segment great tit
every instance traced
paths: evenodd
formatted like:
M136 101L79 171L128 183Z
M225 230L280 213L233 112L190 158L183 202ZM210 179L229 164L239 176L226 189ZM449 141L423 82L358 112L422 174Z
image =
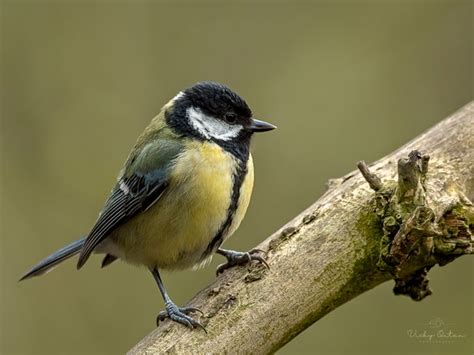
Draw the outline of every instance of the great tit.
M252 157L249 151L250 142L254 133L276 129L274 125L254 118L248 105L241 97L224 85L213 82L201 82L180 92L165 105L140 136L128 157L108 198L95 224L87 235L52 254L40 262L24 275L21 280L44 274L63 261L79 253L77 268L82 268L92 252L104 254L102 268L119 259L134 264L146 266L152 273L164 300L166 310L159 313L157 322L167 318L192 328L203 326L187 314L199 309L187 307L182 308L173 303L166 291L159 273L159 269L182 269L202 265L209 261L215 252L227 257L227 262L218 267L218 273L231 266L248 263L254 260L267 264L256 249L246 253L220 249L223 242L236 231L246 212L253 188L254 174Z

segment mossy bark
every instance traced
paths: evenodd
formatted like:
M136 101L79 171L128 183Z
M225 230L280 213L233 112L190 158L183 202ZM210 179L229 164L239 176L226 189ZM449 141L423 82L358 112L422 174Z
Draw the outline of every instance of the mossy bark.
M473 222L474 211L471 202L474 196L474 103L471 103L400 149L368 167L359 165L363 175L358 170L331 182L330 189L318 201L258 246L265 252L270 269L257 264L227 270L191 300L188 305L204 310L204 315L199 319L206 327L207 333L198 330L192 331L182 326L166 321L134 347L128 354L190 353L268 353L278 349L310 325L340 305L390 279L396 279L395 292L408 295L415 299L421 299L430 293L426 276L429 268L436 264L444 265L461 255L473 253Z

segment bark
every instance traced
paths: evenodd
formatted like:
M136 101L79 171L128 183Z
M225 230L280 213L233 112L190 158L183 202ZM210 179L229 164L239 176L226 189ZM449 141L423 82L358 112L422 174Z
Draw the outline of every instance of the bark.
M205 316L194 315L207 328L207 333L201 330L194 330L166 321L134 347L128 354L183 353L268 353L277 350L306 328L340 305L390 279L395 279L394 294L405 294L418 301L430 294L427 276L429 269L436 264L445 265L461 255L473 253L474 207L470 201L474 199L474 102L472 102L395 152L368 166L363 162L358 163L359 169L329 183L329 189L318 201L259 245L271 269L257 263L227 270L192 299L187 305L200 308Z

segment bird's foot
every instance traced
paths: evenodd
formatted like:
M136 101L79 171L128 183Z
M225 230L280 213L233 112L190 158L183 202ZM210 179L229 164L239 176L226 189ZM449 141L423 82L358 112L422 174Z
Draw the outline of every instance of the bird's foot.
M157 326L159 325L159 322L164 320L168 318L176 322L186 326L190 328L200 328L206 331L205 327L199 322L187 315L192 312L196 312L204 314L200 309L192 307L179 307L175 304L170 301L165 304L166 311L162 311L158 314L156 322Z
M244 265L249 263L252 261L256 261L262 264L269 269L269 266L265 259L257 253L264 253L264 251L257 249L253 249L247 252L241 252L229 250L222 249L218 249L218 253L226 257L227 258L227 262L219 265L216 270L216 276L228 269L234 266L239 265Z

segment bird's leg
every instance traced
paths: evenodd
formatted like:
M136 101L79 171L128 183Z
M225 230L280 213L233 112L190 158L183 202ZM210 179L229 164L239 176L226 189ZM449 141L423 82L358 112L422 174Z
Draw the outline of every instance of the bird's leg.
M217 275L221 273L225 270L234 266L239 265L244 265L249 263L253 260L263 264L265 267L269 268L269 266L264 258L256 254L264 252L259 249L253 249L247 252L241 252L229 250L218 248L216 252L221 255L225 256L227 258L227 262L218 266L216 270Z
M150 270L158 286L163 298L165 302L165 311L160 312L157 317L156 323L158 327L159 322L167 318L184 325L190 328L194 328L199 327L205 330L204 326L200 323L187 315L188 313L193 312L199 312L202 314L204 313L200 310L193 307L184 307L180 308L171 300L167 293L160 276L159 271L155 268Z

